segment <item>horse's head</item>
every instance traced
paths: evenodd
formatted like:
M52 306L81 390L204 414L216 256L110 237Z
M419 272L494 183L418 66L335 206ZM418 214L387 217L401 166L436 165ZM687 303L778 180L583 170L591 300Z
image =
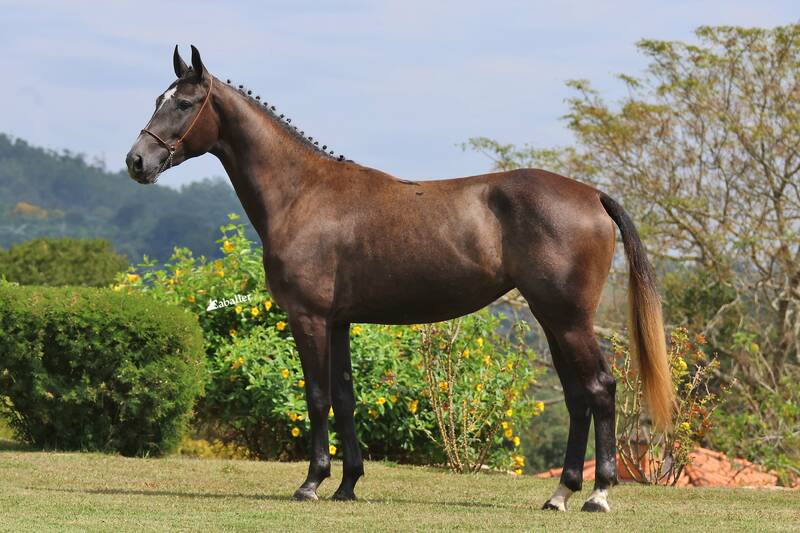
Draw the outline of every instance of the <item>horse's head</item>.
M191 67L186 64L180 56L176 45L173 57L173 64L177 79L157 98L153 115L134 143L126 158L129 175L139 183L154 183L162 172L188 159L205 153L211 149L218 137L218 121L211 100L214 87L214 78L204 67L198 50L192 45Z

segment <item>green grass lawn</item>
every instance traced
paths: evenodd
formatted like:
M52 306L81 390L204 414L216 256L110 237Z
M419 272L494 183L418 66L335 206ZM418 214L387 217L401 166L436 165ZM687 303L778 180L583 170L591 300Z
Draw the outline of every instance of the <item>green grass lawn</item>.
M358 485L360 501L344 503L326 501L297 503L288 499L305 475L306 464L192 459L175 457L160 459L135 459L97 454L32 452L6 445L0 449L0 530L5 531L251 531L481 531L602 530L625 531L800 531L800 492L777 490L683 489L621 486L612 492L610 515L595 515L577 511L588 490L573 501L569 513L546 512L538 510L553 488L553 481L496 474L456 475L434 469L373 463L366 464L367 475ZM319 492L324 499L332 495L341 474L341 463L334 462L334 477L326 481Z

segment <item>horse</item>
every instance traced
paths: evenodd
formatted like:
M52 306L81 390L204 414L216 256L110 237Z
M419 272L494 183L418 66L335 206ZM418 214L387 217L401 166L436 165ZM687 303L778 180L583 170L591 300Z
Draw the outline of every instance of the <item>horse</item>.
M343 476L333 500L355 500L355 485L365 471L353 421L355 405L348 332L352 323L411 324L445 321L476 311L516 287L544 331L563 390L570 420L567 449L558 487L542 508L565 512L568 498L582 488L582 474L591 418L595 423L596 471L594 488L581 510L609 512L608 491L617 481L615 429L615 380L595 338L593 320L616 246L615 225L619 228L629 266L630 339L653 422L666 428L671 422L673 399L660 304L654 273L632 219L616 201L598 189L546 170L524 169L451 179L419 181L405 180L356 163L321 146L269 103L242 87L215 78L206 68L196 47L191 46L191 67L181 57L176 46L172 57L176 79L156 100L154 113L126 156L129 175L140 184L154 183L162 172L188 159L210 152L220 160L248 217L263 244L263 261L270 293L277 304L285 310L302 365L311 431L311 456L306 479L292 497L297 500L318 500L317 489L330 474L327 415L332 407L343 450Z

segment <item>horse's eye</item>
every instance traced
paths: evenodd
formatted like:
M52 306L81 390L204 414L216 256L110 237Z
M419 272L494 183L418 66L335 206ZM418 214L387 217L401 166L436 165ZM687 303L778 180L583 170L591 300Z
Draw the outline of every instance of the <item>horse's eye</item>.
M178 108L182 110L184 110L188 109L192 106L192 102L189 101L184 99L182 99L178 101Z

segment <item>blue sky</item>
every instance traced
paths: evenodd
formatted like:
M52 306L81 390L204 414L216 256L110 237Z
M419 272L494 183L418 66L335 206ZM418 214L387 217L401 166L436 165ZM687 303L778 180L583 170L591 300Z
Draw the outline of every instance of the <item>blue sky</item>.
M691 40L697 25L775 26L799 20L800 6L794 1L620 1L460 1L210 2L203 1L15 2L0 0L0 130L49 148L64 148L103 160L110 170L122 169L125 154L152 111L154 99L172 82L171 50L177 42L189 59L188 44L197 45L210 72L245 84L275 104L308 133L360 163L403 177L421 179L474 174L488 170L489 161L477 154L462 151L457 145L472 136L486 135L505 142L530 143L543 147L570 143L570 136L560 118L566 111L567 79L586 78L612 99L623 90L613 74L641 72L646 63L633 44L640 38ZM190 161L164 175L159 183L174 186L207 176L225 175L217 160L209 155Z

